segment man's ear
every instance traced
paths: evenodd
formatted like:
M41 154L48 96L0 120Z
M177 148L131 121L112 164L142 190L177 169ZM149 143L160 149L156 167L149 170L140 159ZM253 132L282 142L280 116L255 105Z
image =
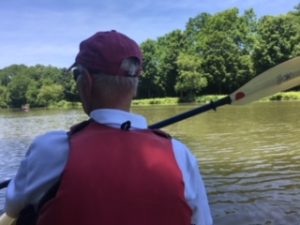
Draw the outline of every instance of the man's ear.
M92 108L92 94L93 84L91 75L88 71L88 70L83 67L78 67L77 70L78 75L77 78L77 87L79 92L80 98L82 102L84 110L87 114L89 114Z
M77 81L79 80L77 79L82 79L86 82L87 81L89 86L90 85L92 84L92 79L91 75L88 70L83 67L84 66L78 65L77 67L76 65L76 69L75 67L73 71L73 76L76 82Z

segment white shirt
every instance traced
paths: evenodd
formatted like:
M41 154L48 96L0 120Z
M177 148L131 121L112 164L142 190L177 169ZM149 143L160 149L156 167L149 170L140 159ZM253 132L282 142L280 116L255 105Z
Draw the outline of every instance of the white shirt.
M67 132L63 131L54 131L38 137L32 143L25 157L22 161L15 178L10 183L7 189L6 195L5 210L7 214L13 217L17 217L20 211L26 206L30 204L37 204L48 189L54 185L62 173L68 160L69 150L69 145ZM205 187L199 171L198 162L189 149L182 143L176 139L172 139L173 150L177 162L183 177L185 189L184 195L187 202L193 211L192 224L199 225L212 225L212 219L208 203ZM125 121L131 121L131 129L147 129L148 125L146 119L142 116L120 110L110 109L98 109L91 112L90 117L97 122L112 127L119 128Z

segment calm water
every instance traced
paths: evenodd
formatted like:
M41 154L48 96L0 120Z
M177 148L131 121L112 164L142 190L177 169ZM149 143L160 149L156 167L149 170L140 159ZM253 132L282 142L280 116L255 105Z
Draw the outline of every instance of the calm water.
M257 103L244 106L227 106L220 109L216 112L208 112L171 126L164 130L186 143L192 150L199 160L203 176L206 184L213 217L216 225L300 225L300 102L280 102L278 103ZM67 129L71 125L87 118L80 110L56 111L48 111L34 110L28 113L0 111L0 180L11 177L15 172L20 161L34 136L44 133L49 130L57 130ZM166 106L137 107L132 110L149 118L150 124L172 116L196 106L190 105L183 106ZM3 204L3 191L0 191L0 209Z

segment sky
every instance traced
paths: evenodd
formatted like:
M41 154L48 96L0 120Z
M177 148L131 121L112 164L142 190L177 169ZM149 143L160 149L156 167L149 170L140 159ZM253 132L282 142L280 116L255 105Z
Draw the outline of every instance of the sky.
M267 15L277 15L284 14L293 10L295 6L299 4L300 0L140 0L136 1L122 0L0 0L0 69L4 68L13 64L24 64L28 66L39 64L47 66L49 65L61 68L65 68L72 64L78 51L78 47L80 42L98 31L116 30L125 34L135 40L140 44L148 39L156 39L174 30L179 29L184 30L185 26L189 19L194 17L203 12L214 14L234 7L239 9L241 14L246 10L252 8L254 9L258 18Z

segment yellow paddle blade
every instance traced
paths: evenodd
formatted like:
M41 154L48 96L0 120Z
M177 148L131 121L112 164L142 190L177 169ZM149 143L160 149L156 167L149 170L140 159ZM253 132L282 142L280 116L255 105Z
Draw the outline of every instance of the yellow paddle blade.
M0 225L15 225L16 219L8 216L5 212L4 215L3 213L0 217Z
M230 95L232 102L231 104L235 104L238 105L242 104L246 104L250 102L255 101L264 97L269 96L274 94L300 85L300 56L295 58L291 59L280 64L260 74L254 78L237 90Z

